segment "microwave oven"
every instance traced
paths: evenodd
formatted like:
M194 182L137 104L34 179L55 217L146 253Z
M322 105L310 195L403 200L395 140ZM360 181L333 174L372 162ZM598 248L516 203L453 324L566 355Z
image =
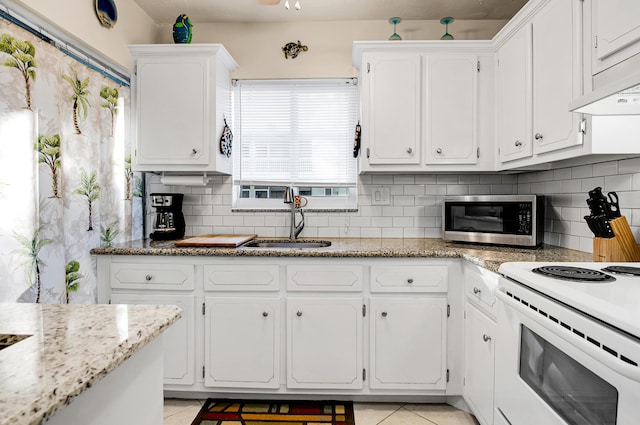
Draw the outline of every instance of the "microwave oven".
M544 197L536 195L484 195L480 196L448 196L444 198L442 223L443 229L443 239L447 241L465 242L526 247L536 247L542 243L544 231Z

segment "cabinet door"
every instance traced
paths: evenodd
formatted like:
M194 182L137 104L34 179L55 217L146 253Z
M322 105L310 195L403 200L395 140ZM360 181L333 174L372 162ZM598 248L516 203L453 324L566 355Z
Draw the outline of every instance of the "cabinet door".
M371 299L370 337L371 389L403 389L442 390L446 389L446 319L447 301L445 297L410 299Z
M531 129L531 33L529 25L521 29L498 50L497 79L497 132L500 162L504 162L532 156Z
M593 34L597 39L594 50L596 59L601 60L634 43L640 41L640 2L637 0L593 0Z
M582 84L574 80L579 78L581 70L577 60L578 45L581 35L574 30L582 27L575 22L581 16L574 16L574 2L565 0L551 0L535 17L533 21L533 118L534 150L536 154L552 151L582 143L582 135L577 128L582 115L568 112L568 104L575 96L582 94L577 90Z
M163 333L164 337L163 353L164 357L164 384L193 385L195 381L195 344L194 321L194 299L192 295L163 295L151 294L147 293L129 294L113 293L111 297L112 304L135 304L158 305L176 305L182 309L182 318L172 325Z
M210 67L209 59L205 57L172 57L164 55L159 57L145 57L137 59L136 68L135 87L133 91L135 110L133 138L136 142L136 159L138 164L154 165L175 164L206 165L209 161L210 119L211 110L210 105Z
M363 302L361 298L317 299L291 299L287 299L287 387L292 388L327 389L361 389L363 369L362 356L362 316Z
M380 53L373 55L365 55L363 91L363 145L369 147L369 164L420 164L421 128L421 58L419 54Z
M477 99L478 57L471 55L463 56L426 56L426 122L424 130L426 141L426 164L475 164L477 160Z
M479 422L483 425L493 424L494 404L494 349L495 323L467 301L466 305L465 328L465 379L464 392L465 398Z
M278 388L280 380L280 337L280 300L268 298L228 298L206 297L205 337L205 386L215 387Z

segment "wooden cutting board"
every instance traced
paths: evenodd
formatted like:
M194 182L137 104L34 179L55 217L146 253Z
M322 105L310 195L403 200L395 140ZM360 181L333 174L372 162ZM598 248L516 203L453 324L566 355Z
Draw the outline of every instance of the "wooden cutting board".
M236 235L214 234L207 235L203 235L189 238L175 242L175 246L180 247L230 247L235 248L256 237L258 235Z

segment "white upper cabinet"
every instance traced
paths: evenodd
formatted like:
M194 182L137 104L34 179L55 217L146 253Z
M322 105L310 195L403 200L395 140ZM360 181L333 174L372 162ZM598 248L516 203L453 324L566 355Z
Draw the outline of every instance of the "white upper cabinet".
M477 139L478 135L478 102L477 98L478 90L477 83L479 71L479 64L478 57L474 55L441 56L431 55L425 58L426 64L426 123L425 128L426 150L426 164L475 164L479 156Z
M362 114L362 143L360 161L360 172L398 172L471 171L492 170L496 164L493 154L493 97L492 84L494 76L493 50L489 41L458 41L454 42L426 41L407 44L388 42L354 42L354 65L360 70Z
M222 45L215 44L177 45L133 45L129 47L134 65L134 77L132 81L132 109L131 132L134 148L131 167L136 171L204 171L229 174L231 170L231 160L221 154L218 147L225 117L230 120L231 114L231 89L230 72L238 67Z
M578 39L581 35L575 30L580 27L578 20L582 18L574 13L574 2L565 0L553 0L536 15L532 23L533 61L533 137L534 151L539 154L581 144L582 140L578 125L582 115L568 112L568 103L576 96L581 95L581 68L578 63Z
M569 102L582 93L581 41L582 37L582 6L579 0L551 0L536 2L538 9L523 24L512 34L499 47L497 54L497 139L500 162L504 164L502 168L525 166L585 154L566 149L582 145L583 139L581 129L582 116L568 111Z
M592 64L592 73L595 74L624 60L640 52L640 0L591 0Z
M367 141L368 164L420 164L422 100L421 55L412 53L380 52L365 55L363 59L365 69L361 72L365 75L362 92L364 129L363 136Z
M529 157L533 154L531 139L531 51L531 34L530 27L524 26L498 50L497 83L497 135L499 150L499 158L503 162Z

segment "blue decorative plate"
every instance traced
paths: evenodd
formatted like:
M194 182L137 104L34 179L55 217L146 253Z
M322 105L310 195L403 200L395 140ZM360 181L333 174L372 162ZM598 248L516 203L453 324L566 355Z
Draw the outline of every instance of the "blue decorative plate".
M103 27L112 28L116 24L117 20L117 8L114 0L95 0L95 10L98 18Z

